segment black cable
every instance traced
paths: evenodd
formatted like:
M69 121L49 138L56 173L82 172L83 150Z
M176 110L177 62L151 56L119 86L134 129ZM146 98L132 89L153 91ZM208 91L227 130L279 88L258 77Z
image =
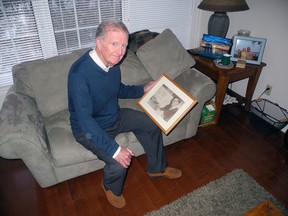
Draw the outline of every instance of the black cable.
M265 92L269 90L269 88L266 88L258 98L258 99L261 98L261 97Z

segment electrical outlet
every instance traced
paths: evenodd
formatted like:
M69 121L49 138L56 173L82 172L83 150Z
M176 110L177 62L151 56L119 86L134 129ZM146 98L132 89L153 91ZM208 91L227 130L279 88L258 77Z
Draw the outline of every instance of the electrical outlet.
M267 84L265 92L266 95L270 96L272 90L272 86L268 84Z

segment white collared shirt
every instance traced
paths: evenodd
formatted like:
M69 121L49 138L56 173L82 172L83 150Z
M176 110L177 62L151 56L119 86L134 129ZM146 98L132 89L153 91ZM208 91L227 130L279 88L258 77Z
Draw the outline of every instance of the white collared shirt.
M111 67L111 66L106 67L106 66L99 57L95 49L94 49L90 51L89 54L90 56L97 65L106 72L108 72Z

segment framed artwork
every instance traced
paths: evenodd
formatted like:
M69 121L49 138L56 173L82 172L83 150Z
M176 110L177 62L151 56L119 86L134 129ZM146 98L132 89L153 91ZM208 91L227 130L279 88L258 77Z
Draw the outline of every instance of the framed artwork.
M137 103L141 108L158 126L167 136L171 131L182 119L197 103L197 100L178 85L178 84L165 74L163 74L158 81L154 87L148 92L143 95L143 97L138 100Z
M200 45L200 50L199 54L202 56L211 57L209 58L217 59L221 59L222 55L228 53L232 45L232 40L228 38L225 38L207 34L203 34L202 39Z
M262 59L266 43L266 39L264 38L249 37L241 36L234 36L232 49L231 50L231 60L234 61L238 61L238 59L245 60L246 60L246 63L254 64L259 65L261 64Z

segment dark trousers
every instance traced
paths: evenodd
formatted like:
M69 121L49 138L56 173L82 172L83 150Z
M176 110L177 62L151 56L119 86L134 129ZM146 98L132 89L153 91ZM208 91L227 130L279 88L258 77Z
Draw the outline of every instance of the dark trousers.
M167 161L166 156L164 151L162 133L161 131L147 115L141 112L134 110L124 108L126 109L120 109L120 117L118 122L112 127L105 130L108 136L114 139L118 134L126 132L133 132L136 137L141 144L147 156L147 172L152 173L163 172L167 166ZM74 134L76 140L86 148L91 151L101 160L105 161L104 173L104 177L103 182L106 189L110 189L115 195L121 195L123 189L125 178L127 173L127 169L111 157L105 154L97 148L97 145L90 140L86 138L85 134Z

